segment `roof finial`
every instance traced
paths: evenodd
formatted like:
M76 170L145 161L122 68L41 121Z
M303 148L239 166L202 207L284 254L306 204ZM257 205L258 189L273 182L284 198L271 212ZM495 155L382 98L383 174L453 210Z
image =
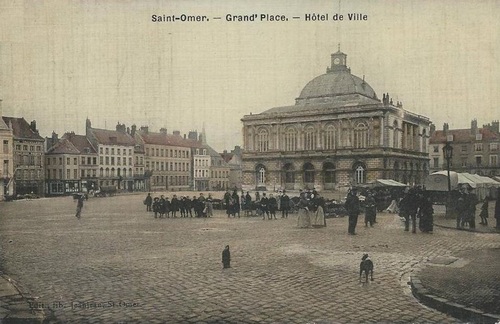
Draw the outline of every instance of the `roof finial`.
M340 43L338 43L338 50L340 53Z

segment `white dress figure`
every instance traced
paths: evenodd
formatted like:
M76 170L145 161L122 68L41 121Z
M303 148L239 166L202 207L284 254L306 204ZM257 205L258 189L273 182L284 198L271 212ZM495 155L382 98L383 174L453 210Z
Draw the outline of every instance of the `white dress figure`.
M298 225L296 225L300 228L309 228L311 225L310 212L308 207L308 203L305 197L305 193L301 193L301 195L299 203L298 220Z

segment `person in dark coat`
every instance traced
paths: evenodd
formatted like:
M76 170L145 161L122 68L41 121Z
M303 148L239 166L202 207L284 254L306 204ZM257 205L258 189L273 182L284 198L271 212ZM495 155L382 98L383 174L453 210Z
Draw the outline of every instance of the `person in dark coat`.
M186 206L185 197L183 196L181 196L179 200L179 207L181 218L183 218L187 216L186 213Z
M232 206L232 213L235 218L237 213L239 218L240 216L240 199L238 195L236 190L235 189L231 197L233 205Z
M191 201L191 205L190 214L192 218L191 208L194 213L195 217L198 217L198 212L199 204L198 200L196 196L193 196L192 200Z
M245 196L245 205L246 207L245 212L245 216L249 216L252 212L252 199L248 191L247 192Z
M282 213L282 218L286 218L288 217L288 213L290 209L290 199L285 190L283 190L283 193L280 198L280 206Z
M260 205L263 217L264 220L265 218L266 214L269 220L270 219L269 208L269 200L266 196L266 193L264 193L263 192L262 197L260 200Z
M488 226L488 214L489 204L488 197L485 197L485 198L482 204L481 209L480 215L481 221L479 224Z
M169 197L165 197L163 208L164 214L168 218L170 217L171 205L171 201L170 203Z
M147 212L152 211L152 206L153 200L151 196L151 193L148 193L147 197L145 199L144 203L147 207Z
M154 213L154 217L156 218L158 217L158 213L160 213L160 201L158 197L155 197L153 203L152 208Z
M277 202L277 201L275 197L271 194L268 200L269 204L270 219L272 219L274 216L274 219L278 219L276 218Z
M368 226L369 223L372 228L375 221L376 209L376 203L373 194L369 191L364 201L365 209L365 226Z
M231 214L231 207L230 205L231 195L229 191L230 190L226 190L226 191L223 198L226 206L226 213L229 218Z
M495 210L494 217L496 220L496 229L500 230L500 187L497 191L497 197L495 206Z
M205 204L205 200L206 200L203 194L204 193L200 193L198 199L198 217L206 217Z
M176 195L173 195L172 199L170 203L170 210L172 213L172 217L176 218L176 214L179 209L179 201Z
M345 203L345 207L347 211L349 219L348 232L349 235L355 235L355 229L360 211L360 203L359 199L357 195L357 190L356 188L352 188L349 192Z
M468 192L466 196L467 197L466 201L467 205L467 220L469 224L469 228L471 229L475 229L475 225L476 207L478 203L478 199L476 194L473 192L473 188L469 185L467 189Z
M411 188L405 195L401 201L400 204L401 215L405 218L405 231L409 231L410 218L412 222L412 233L416 233L416 218L418 210L419 204L419 197L417 193L415 188Z
M165 214L167 209L166 206L166 201L164 196L162 194L159 200L159 218L163 218L163 217Z
M77 219L80 219L81 217L81 212L84 204L83 202L84 198L85 200L84 195L79 195L77 200L77 204L76 215L75 215Z
M229 245L226 245L226 246L222 253L222 258L223 268L230 268L230 263L231 259L230 254Z
M433 204L429 192L425 191L424 190L422 199L420 200L419 215L420 216L419 225L420 230L425 233L431 233L433 230Z

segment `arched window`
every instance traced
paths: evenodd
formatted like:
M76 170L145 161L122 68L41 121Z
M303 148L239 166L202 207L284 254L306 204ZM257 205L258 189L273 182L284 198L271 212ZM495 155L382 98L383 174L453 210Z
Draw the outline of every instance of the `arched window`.
M269 150L269 136L267 130L263 129L260 129L258 133L257 143L258 151L261 152L265 152Z
M366 124L362 122L360 122L355 126L354 131L354 147L357 148L366 148L368 145L368 128Z
M110 173L109 172L109 168L106 168L105 172L106 170L106 177L109 177Z
M100 169L100 177L103 177L104 176L104 172L102 171L104 171L102 167Z
M126 177L127 175L127 169L125 168L123 168L123 177Z
M356 163L355 163L353 167L354 169L354 182L357 184L361 184L366 182L366 168L364 164L360 162Z
M315 130L313 126L307 126L304 132L305 145L304 146L305 150L315 150L316 148L316 134Z
M303 179L305 184L308 185L314 185L314 166L310 163L305 163L303 167L304 174L304 178Z
M295 151L297 148L297 132L294 128L290 127L286 130L286 131L284 135L284 150L287 151Z
M285 184L293 184L295 181L295 177L293 165L292 163L288 163L284 166L285 178Z
M335 135L336 128L332 125L328 125L326 128L324 136L324 149L328 150L332 150L336 148L335 141L336 138Z
M264 167L262 166L261 166L257 168L257 175L256 173L257 182L256 180L257 186L264 186L266 181L266 171Z
M113 168L111 168L111 176L114 177L115 175L115 169Z
M334 189L334 185L336 181L335 165L331 162L327 162L323 164L324 184L325 189Z
M397 120L395 120L393 126L393 148L399 148L399 133L398 124Z

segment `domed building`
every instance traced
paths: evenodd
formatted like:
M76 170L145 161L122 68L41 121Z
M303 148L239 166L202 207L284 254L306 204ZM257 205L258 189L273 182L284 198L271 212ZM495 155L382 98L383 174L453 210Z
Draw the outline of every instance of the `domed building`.
M383 95L381 101L371 86L362 78L353 75L347 65L347 55L339 51L331 55L331 65L325 73L313 79L305 86L296 100L295 105L271 108L259 114L250 114L243 117L244 152L242 156L243 184L249 187L271 190L279 188L294 189L310 189L329 190L337 187L361 184L378 179L392 179L410 184L421 184L428 173L428 143L430 122L429 118L405 110L400 102L394 104L388 93Z

